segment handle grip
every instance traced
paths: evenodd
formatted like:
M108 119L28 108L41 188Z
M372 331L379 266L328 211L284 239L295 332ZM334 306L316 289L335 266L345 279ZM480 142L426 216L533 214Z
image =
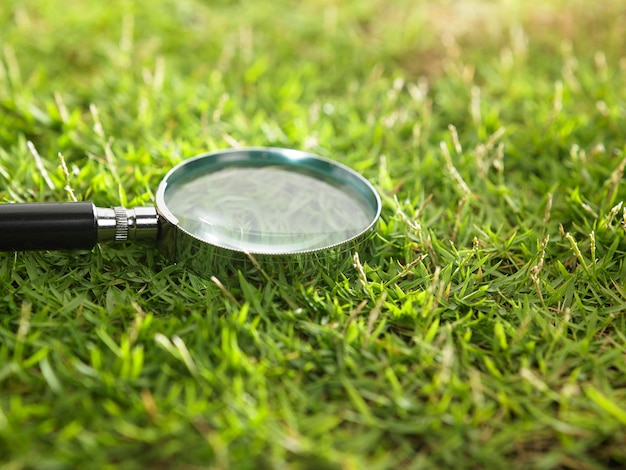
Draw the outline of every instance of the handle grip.
M77 202L73 203L54 203L0 204L0 251L75 249L92 249L98 241L98 228L96 208L92 202Z

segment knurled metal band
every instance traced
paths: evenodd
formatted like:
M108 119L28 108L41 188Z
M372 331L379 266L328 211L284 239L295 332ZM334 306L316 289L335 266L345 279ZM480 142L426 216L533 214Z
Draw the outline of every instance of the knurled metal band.
M117 242L123 242L128 240L129 229L128 222L128 216L126 208L122 207L114 207L116 225L115 223L115 236L114 240Z

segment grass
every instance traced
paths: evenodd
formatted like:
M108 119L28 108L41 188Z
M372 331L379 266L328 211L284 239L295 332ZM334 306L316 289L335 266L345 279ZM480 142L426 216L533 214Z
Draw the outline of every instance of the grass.
M262 280L244 275L208 281L170 264L151 246L100 246L89 252L8 253L0 255L0 465L6 468L418 468L433 467L589 469L626 466L626 272L625 261L626 63L623 46L626 12L621 1L480 2L334 1L245 3L227 1L81 2L7 1L0 10L0 199L4 202L91 200L102 206L150 204L158 181L172 165L199 152L238 145L272 145L310 150L349 165L369 178L379 189L385 205L374 248L336 279L317 276Z

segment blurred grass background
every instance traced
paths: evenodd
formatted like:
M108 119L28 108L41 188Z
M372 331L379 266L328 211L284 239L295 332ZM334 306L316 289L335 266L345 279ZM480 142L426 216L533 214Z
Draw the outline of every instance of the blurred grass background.
M310 1L306 2L168 1L3 1L0 5L0 200L8 202L90 200L100 205L151 204L157 183L173 164L206 150L245 145L273 145L309 150L348 164L372 180L383 196L384 208L374 252L338 280L315 277L260 281L241 276L212 283L171 265L149 246L99 246L91 252L0 254L0 464L8 468L429 468L602 468L626 466L625 283L623 221L626 115L626 9L621 1Z

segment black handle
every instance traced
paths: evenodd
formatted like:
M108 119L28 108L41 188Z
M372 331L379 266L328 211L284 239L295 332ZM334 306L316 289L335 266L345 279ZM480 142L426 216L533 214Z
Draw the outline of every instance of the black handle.
M95 205L90 202L77 202L75 203L54 203L0 204L0 251L37 250L78 249L92 249L97 242L98 231Z

